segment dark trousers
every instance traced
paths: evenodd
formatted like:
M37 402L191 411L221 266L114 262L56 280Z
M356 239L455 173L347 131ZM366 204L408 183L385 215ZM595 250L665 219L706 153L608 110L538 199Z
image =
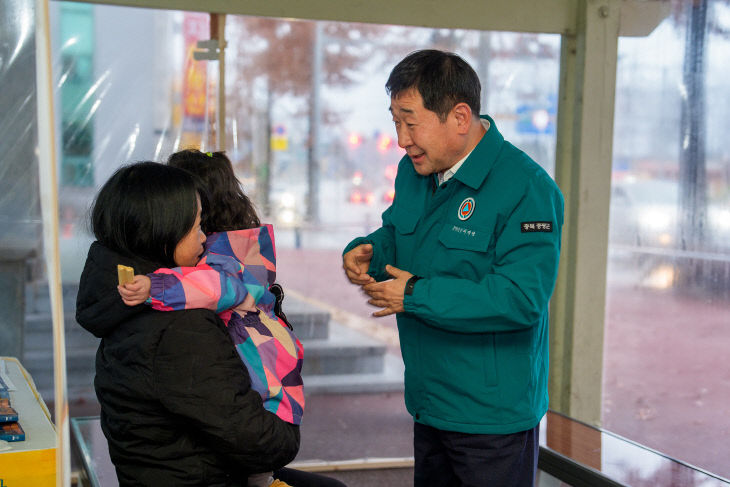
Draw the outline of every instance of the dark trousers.
M414 431L414 454L415 458L414 487L533 487L536 474L539 446L539 425L532 429L514 434L472 434L444 431L415 422Z

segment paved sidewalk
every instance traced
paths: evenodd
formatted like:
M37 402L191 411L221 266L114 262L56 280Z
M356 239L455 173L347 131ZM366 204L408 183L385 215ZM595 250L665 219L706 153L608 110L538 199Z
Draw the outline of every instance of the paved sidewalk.
M727 356L730 343L730 303L673 295L671 290L663 291L626 286L609 288L607 299L607 317L604 360L603 428L726 478L730 478L730 361Z

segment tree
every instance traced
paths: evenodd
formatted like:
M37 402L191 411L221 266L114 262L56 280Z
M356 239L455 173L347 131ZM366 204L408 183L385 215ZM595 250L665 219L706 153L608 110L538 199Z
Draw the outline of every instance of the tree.
M483 78L488 75L487 66L490 58L510 55L525 57L557 55L534 34L523 34L516 45L490 46L488 35L460 29L435 29L335 22L294 21L253 17L234 17L229 20L227 71L232 80L227 82L230 113L248 113L249 127L239 126L243 138L256 139L252 121L263 117L266 128L258 132L266 138L259 146L259 161L248 153L246 163L257 170L258 199L266 214L270 213L271 125L271 111L279 98L286 95L299 98L304 102L301 117L308 119L307 166L307 217L314 223L318 218L317 199L320 155L318 149L320 124L335 126L342 118L337 106L325 106L319 95L320 86L345 87L361 82L363 65L372 63L390 68L411 51L425 47L459 52L477 59L476 67ZM484 101L488 85L484 79ZM258 93L259 107L253 101Z
M266 100L263 110L266 123L265 137L267 150L264 162L251 161L252 167L258 165L258 184L259 200L263 206L264 213L270 213L271 123L271 111L277 97L288 95L301 98L305 101L304 115L309 119L309 129L307 165L308 182L307 215L312 221L318 220L317 197L319 157L317 151L319 123L333 124L339 120L337 111L320 107L318 92L321 84L336 87L347 86L357 81L358 67L371 57L376 47L373 41L383 36L388 27L375 25L327 22L297 21L251 17L235 17L230 21L229 50L233 51L227 70L232 74L233 81L227 84L232 93L228 96L232 110L236 113L256 113L253 94L257 86ZM251 126L242 128L244 135L254 136Z

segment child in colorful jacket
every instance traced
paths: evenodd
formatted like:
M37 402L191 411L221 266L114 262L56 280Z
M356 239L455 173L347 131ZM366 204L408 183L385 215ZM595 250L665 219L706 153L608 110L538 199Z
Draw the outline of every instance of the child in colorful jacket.
M148 304L154 309L164 311L201 308L214 310L226 325L235 346L250 375L253 388L262 395L265 408L287 422L300 425L304 404L303 387L301 373L303 352L301 344L289 324L275 313L276 296L270 288L275 278L275 251L273 229L269 224L256 228L215 233L207 237L203 256L196 267L161 268L146 276L150 280Z
M167 311L202 308L214 310L225 324L241 359L247 368L253 388L262 395L264 408L294 425L300 425L305 404L301 374L303 349L281 309L283 294L279 285L274 283L276 272L274 233L271 225L261 225L250 201L241 190L229 160L223 152L205 153L186 149L172 155L168 163L192 172L201 177L208 192L209 201L201 225L207 236L204 251L196 267L161 268L150 274L134 276L134 282L118 287L123 300L129 306L145 303L158 310ZM270 472L249 477L249 485L269 485L272 480Z

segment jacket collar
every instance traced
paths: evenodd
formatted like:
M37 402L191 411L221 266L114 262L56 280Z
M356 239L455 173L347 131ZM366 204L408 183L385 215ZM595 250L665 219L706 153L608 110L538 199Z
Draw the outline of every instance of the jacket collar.
M493 119L487 115L480 116L489 121L490 126L488 130L460 168L453 177L464 184L474 189L478 189L482 184L495 162L504 142L504 138L497 128Z

